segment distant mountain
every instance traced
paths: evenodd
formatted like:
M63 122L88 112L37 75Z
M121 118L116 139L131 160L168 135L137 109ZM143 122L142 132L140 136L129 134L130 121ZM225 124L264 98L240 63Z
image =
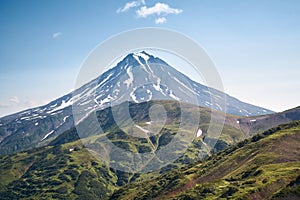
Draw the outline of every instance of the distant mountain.
M47 144L49 142L48 138L59 135L73 127L74 127L74 122L72 114L72 107L70 106L62 108L64 106L64 102L73 96L69 94L54 101L44 106L38 107L0 118L0 154L7 154L12 152L24 150L29 148Z
M0 118L0 155L27 149L32 147L46 145L57 136L74 127L74 123L72 107L83 111L82 116L78 115L82 120L95 110L99 110L120 104L126 101L130 101L137 103L153 100L172 100L195 104L204 107L211 108L215 110L241 116L252 116L272 113L272 111L245 103L224 93L197 83L175 69L159 58L155 57L144 52L128 54L125 58L114 67L110 69L99 77L82 86L74 91L43 106L27 110L4 117ZM223 98L226 98L226 110L221 104Z
M297 108L289 109L289 110L278 113L266 115L247 117L239 118L237 119L237 123L239 124L241 129L246 135L251 136L255 134L266 130L272 127L276 126L280 124L287 123L293 121L300 120L300 107L295 107Z

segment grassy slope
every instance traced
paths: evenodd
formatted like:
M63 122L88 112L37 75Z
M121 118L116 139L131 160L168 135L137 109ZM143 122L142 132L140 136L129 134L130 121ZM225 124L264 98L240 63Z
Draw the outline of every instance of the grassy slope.
M293 122L267 131L262 134L240 143L211 157L206 161L180 169L174 170L159 177L144 181L128 185L116 192L110 199L265 199L276 198L297 197L299 193L300 157L300 122Z
M109 170L89 154L82 146L79 141L75 142L66 144L62 146L39 148L9 156L5 156L1 158L0 171L0 193L1 199L53 199L74 199L78 198L83 199L103 199L110 195L116 188L117 176Z
M155 132L154 136L148 139L142 131L135 127L129 127L121 129L116 125L110 108L105 109L98 112L97 113L100 125L105 132L104 134L86 135L87 139L83 139L86 141L85 145L88 146L96 152L100 150L104 151L103 143L99 142L104 135L117 146L128 151L140 153L154 151L154 152L162 146L168 144L180 126L180 115L181 111L177 102L171 101L151 101L138 104L131 103L129 107L131 116L135 124L149 130L157 130L160 132ZM242 140L246 137L239 128L238 124L236 122L237 117L233 116L227 115L220 140L212 151L215 152L226 148L230 145ZM209 138L206 133L210 122L211 110L187 104L185 108L189 115L187 121L195 127L199 126L203 130L203 134L206 138L208 145L217 138ZM150 122L149 113L149 109L152 105L158 103L164 106L167 114L167 122L163 127L156 127L152 122L151 129L148 129L146 122ZM199 150L203 145L202 138L194 141L184 156L175 164L178 168L178 164L195 162L198 158ZM50 145L55 145L64 143L69 140L68 138L74 132L70 130L67 134L63 134L50 143ZM193 125L194 117L201 112L199 125ZM123 109L128 109L128 104L124 106L120 105L113 109L120 111L121 114ZM194 138L197 130L183 130ZM141 135L145 138L134 137L125 133L128 132L134 133L134 135ZM87 130L91 127L89 123L83 125L83 130ZM220 116L225 115L222 113L216 113ZM217 119L217 124L219 123L220 119Z
M260 169L247 165L257 153L263 164L274 158L268 153L264 155L262 151L272 143L266 137L267 144L262 146L262 150L253 145L257 143L246 144L250 147L238 149L233 147L203 163L192 165L183 170L179 168L196 160L202 143L202 139L195 139L188 151L171 166L167 166L159 171L145 174L128 174L110 169L105 166L84 149L79 141L66 142L73 138L77 139L76 130L73 128L52 142L53 146L38 148L7 156L0 157L0 196L9 199L23 198L46 199L56 198L81 199L106 199L115 191L125 184L133 183L115 193L114 197L121 196L126 199L135 196L141 199L148 199L153 197L177 198L181 199L188 196L195 199L199 199L199 193L206 194L211 198L233 193L242 197L246 193L251 192L251 188L258 188L252 180L242 175L245 171L244 167L248 166L250 171ZM97 139L107 135L111 141L122 148L135 152L151 148L150 144L142 140L128 137L115 126L107 109L103 111L101 121L107 133L96 136L92 135L84 140L97 144ZM217 152L245 138L244 134L239 130L236 122L237 117L228 115L225 124L221 137L221 140L212 151ZM171 120L166 125L164 131L158 134L157 142L164 135L162 143L168 142L169 136L177 129L176 118L179 114L176 103L169 101L163 102ZM147 104L132 104L132 110L136 113L131 113L135 123L144 126L145 122L149 121L149 117L145 114L153 102ZM210 110L197 107L201 112L201 117L199 127L203 130L205 135L210 119ZM286 175L283 183L289 182L292 186L287 186L282 192L278 191L278 196L298 189L293 184L294 173ZM291 169L279 163L279 165L266 166L272 171L280 167L288 171ZM274 141L274 148L283 153L284 148L278 149L277 143L282 143L278 139ZM287 140L286 144L299 142L298 138L292 138L292 141ZM297 163L289 163L288 167L299 167ZM196 112L196 107L190 107L189 113ZM293 150L298 161L299 149ZM237 151L243 152L238 156L230 156ZM245 186L244 193L235 191ZM264 171L260 175L264 174L268 177L268 171ZM138 186L134 183L142 184L143 190ZM294 134L287 134L289 139ZM174 168L178 170L167 173ZM290 155L289 148L286 155ZM282 178L282 173L277 176ZM264 177L262 181L267 183ZM129 196L128 191L133 192Z
M112 191L119 187L132 181L146 179L150 177L155 177L173 168L177 168L181 167L187 163L193 162L198 159L199 148L202 144L202 140L198 139L193 142L186 154L179 159L172 166L167 166L159 171L148 174L135 174L122 173L108 168L98 161L89 153L84 149L79 141L67 142L78 139L75 129L71 129L50 143L52 146L33 149L11 155L3 156L0 159L0 195L8 199L23 198L47 199L52 198L66 198L75 199L79 197L87 196L91 199L104 198L111 195ZM99 138L106 136L115 144L124 149L135 152L153 149L146 139L138 139L127 135L115 126L112 120L108 120L111 115L106 113L110 110L106 109L99 120L107 123L101 123L105 128L106 132L104 134L94 135L84 139L88 144L100 145L102 144L97 142ZM178 128L177 121L177 117L181 115L175 102L170 101L162 102L169 114L167 123L161 133L157 135L155 147L159 148L159 146L169 142L171 135L175 133ZM223 132L222 139L222 143L218 143L216 151L220 149L225 148L232 143L240 140L245 136L235 127L231 126L230 122L235 122L236 118L232 116L228 116ZM142 126L150 119L146 113L153 102L149 102L150 104L132 104L133 116L136 123ZM192 113L200 109L201 113L200 128L205 132L208 126L210 119L210 110L191 106L189 112ZM188 134L196 134L186 130ZM72 151L69 149L76 149Z

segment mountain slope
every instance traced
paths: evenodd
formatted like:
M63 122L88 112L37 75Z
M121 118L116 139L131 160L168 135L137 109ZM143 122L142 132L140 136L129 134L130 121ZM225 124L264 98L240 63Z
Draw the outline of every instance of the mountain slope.
M280 124L287 123L293 121L300 120L300 107L296 107L296 108L291 109L278 113L267 115L256 116L250 117L239 118L237 121L240 125L241 129L245 134L250 136L256 133L258 133L266 130L272 127L276 126Z
M82 115L76 115L76 122L77 122L88 116L93 111L117 105L126 101L131 101L137 103L153 100L173 100L190 103L228 113L243 116L248 116L272 113L272 111L242 102L226 94L193 81L160 59L144 52L129 54L114 67L110 69L97 78L77 89L75 91L55 100L44 106L26 110L15 114L0 118L0 155L19 151L38 146L42 146L47 144L56 137L67 130L74 127L74 120L73 111L83 112ZM221 104L226 97L226 111Z
M104 73L97 79L94 87L95 95L94 99L100 108L119 104L125 101L132 101L136 103L152 100L175 100L210 108L231 114L246 116L257 115L271 113L271 111L259 107L244 103L226 94L193 81L188 77L175 69L159 58L155 57L144 52L134 53L129 54L113 68ZM223 99L226 100L226 110L223 109L222 104ZM79 92L75 92L75 94L82 94Z
M236 122L237 118L234 116L226 116L222 113L214 111L218 118L213 122L215 126L222 126L222 117L226 117L224 127L219 139L217 134L208 134L208 130L210 125L212 110L188 104L186 104L183 109L177 101L171 101L161 100L159 101L151 101L140 103L125 102L116 106L97 111L98 120L101 130L95 132L94 126L89 123L85 125L85 121L78 125L84 131L80 135L85 146L94 152L96 152L102 157L109 158L111 166L115 163L121 163L121 158L115 156L120 154L115 153L114 147L108 147L106 142L109 142L121 148L122 158L128 158L128 160L122 162L122 167L127 166L132 162L137 165L141 165L140 170L144 169L148 166L143 166L143 161L139 162L140 158L136 158L132 161L133 157L131 153L140 153L141 157L143 153L151 153L153 156L160 155L161 149L173 142L177 142L173 150L168 152L170 157L174 156L177 158L183 154L177 163L190 163L199 159L199 153L203 153L203 156L208 155L213 152L219 151L236 142L243 140L245 136L240 130ZM72 138L64 133L51 142L50 144L61 144L67 141L72 141ZM161 121L155 121L152 116L158 115L162 109L165 110L166 118ZM114 110L121 114L120 118L124 120L125 126L115 123L116 115L111 113ZM134 124L132 124L122 115L127 108ZM196 133L200 129L202 133L200 137L196 137ZM179 139L176 135L184 134L180 141L176 141ZM181 121L183 116L182 113L189 113L185 116L185 121ZM153 110L152 108L160 104L159 110ZM196 119L197 113L201 115L198 122ZM184 153L187 147L187 154ZM186 124L181 127L181 123ZM165 163L161 160L161 164Z
M127 185L114 193L111 199L258 199L283 198L290 197L295 199L300 197L299 191L300 159L300 121L276 127L254 137L250 140L245 140L230 148L208 158L206 161L191 165L182 169L174 170L159 177L148 180L143 180Z
M65 132L49 143L49 146L37 148L15 154L0 157L0 195L9 199L27 198L30 199L52 198L59 199L77 199L75 198L103 199L108 198L116 188L133 181L138 178L142 178L147 175L122 172L108 167L94 157L85 149L79 139L75 127ZM111 118L111 107L98 111L99 121L102 127L105 132L98 135L88 135L83 139L84 144L103 145L97 142L101 137L105 136L109 138L111 142L129 151L135 151L142 152L151 150L152 146L143 138L134 138L118 128ZM178 102L172 101L150 101L142 103L130 103L130 113L136 124L144 128L150 118L148 110L153 105L159 103L164 106L168 114L167 123L161 133L156 135L157 147L170 143L170 137L176 130L175 122L180 118L180 110L178 106ZM202 139L195 139L187 152L174 163L153 173L154 177L173 168L178 168L194 161L198 160L198 154L203 141ZM216 145L215 151L225 148L235 141L241 140L244 136L242 132L229 125L237 119L232 116L227 116L221 142ZM201 111L201 118L199 127L203 130L203 135L206 135L207 124L209 123L211 110L206 108L190 105L190 113ZM123 104L116 106L119 111ZM195 135L195 133L187 132L189 134ZM210 141L209 136L206 141Z
M155 172L140 174L133 174L117 171L104 165L92 156L82 145L80 141L76 141L65 144L38 148L8 156L0 156L0 193L1 199L121 199L230 199L267 199L272 197L285 199L299 196L300 154L300 122L293 123L279 126L271 129L250 139L244 141L210 157L205 161L192 164L171 171L167 168Z

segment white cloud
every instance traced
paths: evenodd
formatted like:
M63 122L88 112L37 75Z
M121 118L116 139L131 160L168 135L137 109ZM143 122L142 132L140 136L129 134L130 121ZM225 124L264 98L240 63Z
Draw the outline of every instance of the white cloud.
M156 18L155 21L156 24L161 24L166 23L167 19L164 17L159 17L161 18Z
M54 39L58 39L64 34L60 32L56 32L52 34L52 38Z
M10 114L14 113L27 109L39 106L44 105L50 102L50 100L35 100L25 97L20 98L16 96L12 97L9 99L3 101L5 102L0 102L0 117Z
M38 102L34 100L30 99L25 99L23 103L24 105L24 107L33 108L31 107L36 107L42 104L43 103L45 102L42 101Z
M127 2L124 6L123 8L120 8L115 12L119 13L126 12L132 8L137 7L141 5L145 5L145 0L141 0L139 1L135 1Z
M145 18L151 15L157 15L166 14L164 15L171 14L179 14L183 12L183 10L174 8L172 8L167 4L158 2L152 7L148 7L144 6L142 7L138 10L136 12L139 18L140 17Z
M0 104L0 108L7 108L11 106L9 104L1 103Z
M21 100L16 96L13 96L4 103L0 102L0 108L2 109L6 108L5 109L11 108L17 106L19 106L21 104Z
M15 96L11 98L10 97L10 102L18 104L20 103L20 99L16 96Z

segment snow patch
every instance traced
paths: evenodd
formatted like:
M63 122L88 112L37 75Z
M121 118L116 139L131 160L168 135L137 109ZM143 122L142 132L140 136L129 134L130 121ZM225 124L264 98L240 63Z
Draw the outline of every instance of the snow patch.
M160 86L155 84L153 84L153 86L156 91L160 91Z
M138 125L135 125L135 127L136 127L145 133L149 133L151 132Z
M148 61L150 57L144 53L142 52L137 52L139 53L135 53L133 54L139 57L141 57L146 61Z
M146 69L146 68L144 64L142 63L137 55L133 55L133 56L144 70L149 74L151 73Z
M35 125L36 126L40 123L36 122Z
M137 97L136 97L134 93L136 89L136 87L130 94L131 99L136 103L138 103Z
M51 131L45 135L41 141L45 140L46 138L54 132L54 130Z
M110 93L107 97L101 100L100 99L100 103L96 103L101 106L106 103L110 103L113 99L114 100L110 95ZM97 101L98 100L94 101L97 102Z
M24 111L26 112L22 112L21 115L28 114L30 114L31 111Z
M83 106L88 104L93 100L88 100L88 101L80 103L79 105Z
M205 101L205 104L211 106L213 104L211 102Z
M170 90L170 95L169 96L174 99L178 101L180 101L180 97L179 99L178 97L174 95L172 90Z
M93 110L87 113L80 119L76 122L75 121L75 125L78 125L79 124L90 115L93 111Z
M51 113L50 115L53 115L51 116L59 114L63 112L63 110L59 110L59 111Z
M147 93L149 96L148 102L149 101L151 100L153 95L151 91L147 89Z
M106 81L110 79L110 77L114 74L112 73L110 74L103 80L99 83L99 86L106 82Z
M89 108L85 108L84 111L89 111L94 108L92 107L87 107Z
M130 85L131 87L133 83L133 73L131 71L131 67L128 67L126 70L127 74L129 78L130 79L125 80L124 82L126 85L128 89Z
M29 121L27 120L41 119L44 117L40 116L39 116L36 114L32 116L29 116L20 118L20 120L24 120ZM17 119L16 120L17 122Z
M52 113L56 111L61 110L72 105L72 101L73 102L71 98L70 100L66 102L67 101L63 100L62 101L61 105L50 111L47 113Z
M154 76L155 76L153 71L149 65L147 61L146 60L147 65L146 65L151 73L153 77Z
M20 120L26 120L30 119L30 117L21 117Z
M215 106L216 110L218 110L222 111L222 107L218 104L215 104L216 108Z
M69 117L71 116L66 116L63 118L63 122L65 122L66 121L68 117Z
M203 133L201 129L199 129L196 134L196 137L200 137L202 134Z
M157 84L153 84L154 89L159 92L163 94L165 97L166 95L163 91L160 85L161 81L161 79L157 77Z
M174 80L180 84L189 91L194 94L196 94L195 91L194 91L187 86L176 78L177 77L173 77Z
M211 94L211 92L207 90L204 89L202 90L204 93Z
M52 108L57 106L57 103L54 103L56 104L49 106Z

